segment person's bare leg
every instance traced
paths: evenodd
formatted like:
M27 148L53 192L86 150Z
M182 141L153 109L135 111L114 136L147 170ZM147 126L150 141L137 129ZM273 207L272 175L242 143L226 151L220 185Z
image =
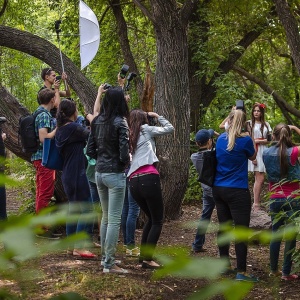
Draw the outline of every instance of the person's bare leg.
M264 182L265 177L265 173L261 172L254 171L255 179L255 180L253 188L254 202L253 206L254 210L259 210L260 207L261 197L262 186Z

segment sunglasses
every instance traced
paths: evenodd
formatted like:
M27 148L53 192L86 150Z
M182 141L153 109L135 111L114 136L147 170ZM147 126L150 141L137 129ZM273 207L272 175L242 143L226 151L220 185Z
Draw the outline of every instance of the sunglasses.
M52 68L50 68L46 71L45 75L48 75L52 70Z

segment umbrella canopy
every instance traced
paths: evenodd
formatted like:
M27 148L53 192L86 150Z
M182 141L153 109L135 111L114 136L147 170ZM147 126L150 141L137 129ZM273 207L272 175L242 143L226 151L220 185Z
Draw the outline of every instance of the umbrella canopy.
M100 33L99 24L95 14L83 1L80 1L79 6L79 20L80 42L80 51L81 65L81 69L85 68L93 59L98 51L100 40Z

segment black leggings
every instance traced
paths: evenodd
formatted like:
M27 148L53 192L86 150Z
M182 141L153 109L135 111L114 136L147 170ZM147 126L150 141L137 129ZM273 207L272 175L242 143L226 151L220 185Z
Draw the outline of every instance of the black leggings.
M152 260L154 251L162 230L164 208L163 204L160 180L159 174L148 174L141 176L137 177L133 177L129 182L130 191L132 196L148 218L148 219L144 226L143 231L141 243L140 259L148 260Z
M213 195L216 205L217 212L218 218L220 225L230 221L235 226L242 226L247 228L249 227L251 210L251 197L250 193L248 189L233 188L221 187L213 187ZM247 243L243 242L239 242L235 244L235 248L237 260L237 270L241 272L246 272L247 252ZM224 245L219 245L220 258L221 257L229 259L229 244ZM219 235L223 232L219 231Z

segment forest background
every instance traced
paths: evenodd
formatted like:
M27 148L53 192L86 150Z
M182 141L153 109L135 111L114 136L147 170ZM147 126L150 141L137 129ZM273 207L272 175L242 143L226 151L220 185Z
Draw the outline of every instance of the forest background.
M273 127L278 121L298 125L300 98L299 94L300 44L298 25L300 8L299 1L253 1L175 0L127 1L114 0L108 1L87 1L98 18L101 32L100 48L96 56L89 66L80 72L78 1L13 1L3 0L0 15L0 114L6 117L8 121L3 127L8 134L6 147L20 157L29 160L28 156L22 153L17 134L19 117L37 107L36 94L42 84L40 73L42 68L49 66L61 73L62 69L59 54L57 37L54 26L55 20L61 20L60 47L63 53L64 66L69 78L68 82L72 89L72 96L79 104L81 113L91 112L99 84L106 82L116 85L116 75L124 62L130 66L130 71L138 74L131 89L131 108L140 107L146 110L153 110L166 117L175 127L174 135L159 139L157 150L161 161L160 168L167 219L179 218L182 202L188 185L190 148L193 133L200 128L213 128L217 130L220 123L227 115L237 99L243 99L249 112L254 102L263 102L267 107L267 119ZM56 184L56 195L61 201L65 201L61 185Z
M52 67L59 75L62 71L54 22L61 19L60 46L73 98L78 102L80 113L91 112L99 84L106 82L116 85L116 76L125 62L138 75L133 82L130 91L130 108L141 107L146 110L152 110L166 117L175 126L175 134L159 139L157 145L167 219L178 219L182 212L183 199L200 199L199 186L190 167L190 153L195 150L193 140L195 132L201 128L213 128L218 131L218 126L228 114L238 98L244 100L248 115L254 102L264 103L267 107L266 116L272 127L281 121L299 126L300 108L299 80L300 60L300 40L299 31L300 1L266 0L211 0L193 1L157 0L107 1L97 0L85 1L98 17L101 33L100 48L95 58L84 70L80 71L78 1L56 1L0 0L0 115L8 118L2 129L7 133L6 147L14 154L12 163L19 172L28 166L29 156L23 153L18 142L18 120L20 116L35 110L37 106L36 95L42 84L40 73L43 67ZM66 201L59 178L56 185L56 199ZM214 272L219 271L219 262L215 262L218 268L210 267Z

